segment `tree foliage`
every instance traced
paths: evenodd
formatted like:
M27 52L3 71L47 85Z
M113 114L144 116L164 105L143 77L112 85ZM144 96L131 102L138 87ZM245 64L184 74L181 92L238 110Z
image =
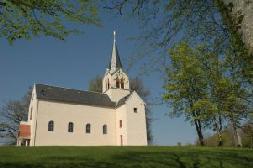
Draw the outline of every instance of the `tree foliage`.
M42 35L47 36L51 36L62 40L71 33L78 32L78 29L73 29L70 25L76 24L76 26L79 24L87 24L98 25L99 21L97 15L98 15L95 1L87 0L0 0L0 38L5 38L11 43L18 39L30 39L34 36L38 36Z
M167 72L167 81L165 87L165 92L164 99L168 101L173 107L172 115L177 114L181 115L184 114L187 120L189 120L194 124L199 137L200 142L203 146L204 142L200 128L206 128L214 130L218 137L218 145L223 145L223 128L229 123L233 129L235 145L241 145L238 130L240 128L242 119L246 119L251 109L250 100L252 99L249 93L248 86L241 77L240 75L238 76L234 73L235 69L238 69L237 65L227 66L228 62L227 58L230 58L230 55L223 55L223 57L219 57L216 52L210 51L203 45L196 48L192 48L186 43L181 43L170 50L171 59L171 65Z
M203 128L203 123L206 119L208 114L209 108L204 108L209 106L207 100L206 102L207 95L206 91L207 83L205 79L205 75L200 62L195 53L187 44L183 43L182 44L174 48L170 51L171 59L171 67L167 71L168 79L165 88L166 92L163 98L168 101L172 106L172 110L171 115L173 116L184 115L186 119L190 121L195 127L201 145L204 145Z
M18 100L11 100L7 102L1 107L0 112L0 137L4 139L8 144L12 144L16 143L18 132L20 122L23 121L27 120L27 116L30 102L32 89L30 87L26 94L22 99Z
M249 122L247 123L242 126L242 139L243 145L244 147L248 147L253 148L253 124Z
M253 148L253 125L247 122L248 123L243 124L238 132L241 140L241 145L244 147L249 148ZM237 143L238 142L234 141L234 133L232 125L228 125L222 132L223 142L223 146L228 147L232 147L237 145ZM217 146L217 140L218 136L217 134L213 134L213 135L206 136L205 140L206 146L213 146L211 147Z
M102 76L98 75L93 79L92 79L89 81L88 90L91 91L102 93Z

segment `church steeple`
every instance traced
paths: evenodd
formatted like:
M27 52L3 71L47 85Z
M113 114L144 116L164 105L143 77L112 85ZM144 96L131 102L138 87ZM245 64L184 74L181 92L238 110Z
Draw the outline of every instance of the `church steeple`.
M114 35L112 53L110 63L108 69L106 69L106 72L103 79L102 85L103 89L102 87L103 94L104 93L108 94L111 99L111 100L116 101L120 99L118 98L122 98L122 95L125 95L130 93L129 88L129 80L127 74L123 72L121 60L120 59L118 50L116 44L116 33L114 30L113 35Z
M116 43L116 31L113 32L114 37L113 44L111 59L110 63L109 64L109 68L110 72L114 72L123 67L122 66L122 65L119 54Z

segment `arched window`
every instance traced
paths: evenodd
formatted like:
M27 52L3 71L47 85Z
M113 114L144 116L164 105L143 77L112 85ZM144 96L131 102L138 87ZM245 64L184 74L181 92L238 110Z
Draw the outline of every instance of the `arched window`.
M117 76L116 81L116 88L120 88L120 81Z
M54 131L54 121L50 120L48 123L48 131Z
M73 122L69 122L68 127L68 132L73 132L74 128L74 126Z
M91 131L91 125L90 124L86 124L86 133L90 133Z
M121 88L124 89L124 79L122 77L121 82Z
M111 88L110 87L110 83L108 78L107 80L107 89Z
M121 129L122 127L122 120L120 120L119 125Z
M107 125L103 125L103 134L107 134Z

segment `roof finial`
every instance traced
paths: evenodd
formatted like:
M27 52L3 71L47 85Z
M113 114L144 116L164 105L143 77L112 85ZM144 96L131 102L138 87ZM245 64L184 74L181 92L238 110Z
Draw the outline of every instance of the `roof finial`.
M116 44L116 31L113 31L114 38L112 51L111 60L109 66L109 70L110 68L111 72L115 72L118 68L122 68L122 66L119 55Z
M113 31L114 39L114 44L116 41L116 31Z

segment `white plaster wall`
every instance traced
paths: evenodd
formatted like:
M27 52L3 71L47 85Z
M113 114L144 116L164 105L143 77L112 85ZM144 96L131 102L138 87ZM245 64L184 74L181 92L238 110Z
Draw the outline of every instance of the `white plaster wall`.
M102 91L103 93L106 92L107 88L107 82L109 78L110 87L112 82L112 77L110 73L108 72L106 72L101 82L102 82Z
M125 107L126 105L126 109L127 117L126 115L127 123L127 138L128 146L146 146L147 144L147 137L146 124L145 109L145 105L141 98L140 98L136 92L133 92L132 94L127 101ZM134 108L137 108L137 113L134 112Z
M147 145L146 123L145 112L145 107L144 103L137 93L133 92L124 105L123 105L116 109L83 105L69 104L39 100L37 100L35 90L33 90L33 97L30 104L28 116L28 121L31 125L31 146L91 146L116 145L121 146L120 134L123 136L123 145L135 146L140 145ZM48 132L48 121L54 120L54 132ZM68 122L74 122L74 132L69 134L68 130ZM91 134L85 134L85 124L91 123ZM107 133L105 136L102 131L102 127L105 123L107 126ZM121 94L122 89L109 89L115 91L115 94ZM134 113L133 109L135 106L138 110L138 113ZM122 120L122 128L120 128L119 120ZM32 119L30 121L30 113L33 112ZM36 134L34 133L36 128Z
M128 126L127 118L126 109L126 105L124 105L120 106L120 107L116 109L116 119L115 123L116 129L116 144L119 146L121 146L121 140L120 135L122 135L123 143L122 145L124 146L128 145L127 134L127 124ZM120 120L122 120L122 128L120 128Z
M37 123L37 128L35 142L35 146L88 146L111 145L116 145L115 130L115 110L109 108L97 107L84 105L68 104L56 102L51 102L39 100L38 107L39 105ZM54 120L54 131L49 133L48 129L48 121ZM85 126L87 123L91 123L91 133L89 134L85 133ZM73 121L74 125L74 132L68 132L68 123ZM107 126L107 134L104 135L102 131L102 127L105 123Z
M37 100L35 85L34 86L32 91L32 95L29 107L28 117L27 119L29 120L27 120L30 124L31 130L31 134L30 145L33 146L34 142L35 131L36 121L37 113L38 105L37 107L38 100ZM32 112L32 119L30 119L30 116Z

